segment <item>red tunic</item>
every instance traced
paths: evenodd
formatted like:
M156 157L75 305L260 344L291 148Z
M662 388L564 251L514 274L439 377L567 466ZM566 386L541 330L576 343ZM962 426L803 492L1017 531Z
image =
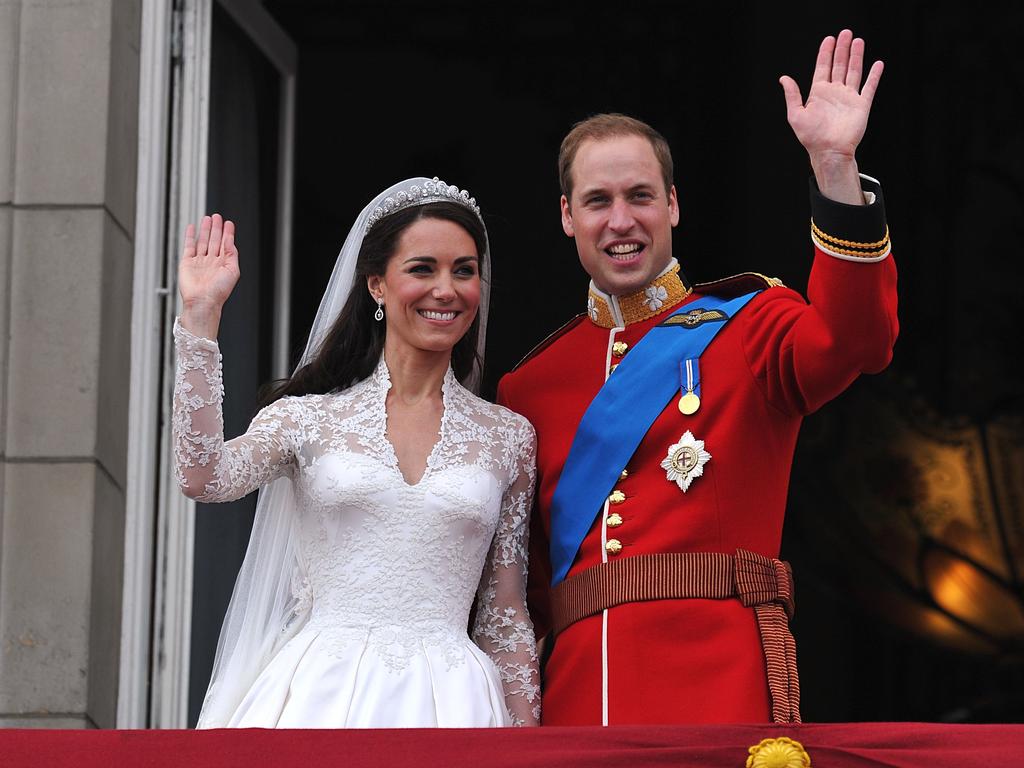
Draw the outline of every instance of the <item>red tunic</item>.
M599 510L570 570L570 575L611 559L660 552L734 552L738 547L770 557L778 557L791 464L801 419L843 391L861 372L878 372L888 364L896 334L896 272L892 257L857 264L823 251L818 238L808 289L809 303L787 287L768 287L735 316L700 358L701 408L692 416L681 415L674 399L655 421L627 465L628 476L616 485L627 497L622 503ZM544 672L543 723L553 725L707 722L755 722L771 720L764 658L754 614L735 600L682 599L629 603L579 621L560 633ZM584 316L499 382L499 401L532 421L538 437L538 507L533 517L530 572L531 611L539 638L551 627L547 599L551 571L548 553L551 499L583 413L606 379L615 340L634 345L675 307L666 307L660 314L622 329L605 329ZM686 493L667 479L660 462L687 429L712 456ZM621 543L621 551L610 554L605 545L612 537ZM608 526L611 512L621 517Z

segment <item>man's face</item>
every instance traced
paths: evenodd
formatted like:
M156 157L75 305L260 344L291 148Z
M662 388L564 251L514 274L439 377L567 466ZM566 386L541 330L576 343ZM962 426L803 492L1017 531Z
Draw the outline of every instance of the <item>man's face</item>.
M601 140L588 140L581 145L572 164L573 187L570 201L563 195L561 199L562 225L567 235L575 239L581 263L599 289L614 295L627 295L643 289L666 267L672 255L671 230L678 222L679 212L674 185L666 192L660 166L649 141L645 137L631 135Z

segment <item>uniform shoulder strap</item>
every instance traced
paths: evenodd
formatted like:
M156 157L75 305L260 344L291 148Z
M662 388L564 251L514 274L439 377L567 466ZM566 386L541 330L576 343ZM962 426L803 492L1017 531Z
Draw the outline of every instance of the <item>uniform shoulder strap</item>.
M518 370L524 364L539 354L563 335L577 326L586 317L586 313L580 313L562 326L550 334L532 349L513 367L512 371Z
M712 295L723 298L734 298L755 291L763 290L774 287L784 287L783 283L779 278L771 277L755 272L747 272L708 282L698 283L693 286L694 291L698 293Z

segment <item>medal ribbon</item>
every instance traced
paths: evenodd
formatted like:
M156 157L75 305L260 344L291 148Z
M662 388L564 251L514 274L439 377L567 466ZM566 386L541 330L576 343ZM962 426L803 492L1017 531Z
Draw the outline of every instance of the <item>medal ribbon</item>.
M680 396L684 395L688 393L693 393L699 398L701 394L700 384L699 359L687 359L679 363L680 377Z
M587 409L577 429L552 500L550 554L553 586L564 580L583 540L624 468L652 424L677 392L677 373L681 360L696 360L730 319L759 292L755 291L728 301L711 296L701 296L682 306L664 321L647 332L609 377Z

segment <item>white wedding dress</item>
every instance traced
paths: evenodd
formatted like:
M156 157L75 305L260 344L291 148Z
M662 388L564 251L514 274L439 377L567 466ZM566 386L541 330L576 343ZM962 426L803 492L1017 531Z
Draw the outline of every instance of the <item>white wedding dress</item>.
M216 343L193 335L175 323L178 366L174 399L174 448L179 482L205 502L237 499L278 477L290 476L294 489L298 567L292 588L298 627L243 687L225 718L200 717L200 727L461 727L515 725L539 720L540 692L535 641L525 602L528 518L534 486L535 436L525 418L476 397L457 382L450 368L444 380L441 430L421 481L411 486L403 477L386 431L385 399L391 383L383 357L372 376L340 393L282 398L259 412L244 436L223 442L221 359ZM475 595L476 605L471 642L467 630Z

